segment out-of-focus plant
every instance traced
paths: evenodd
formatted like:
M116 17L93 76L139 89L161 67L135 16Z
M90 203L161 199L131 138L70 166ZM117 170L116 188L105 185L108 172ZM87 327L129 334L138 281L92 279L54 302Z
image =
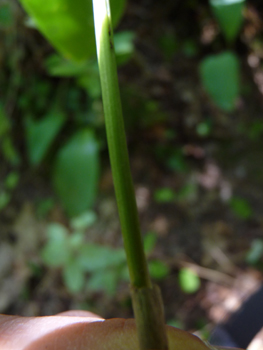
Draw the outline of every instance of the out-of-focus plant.
M116 292L118 283L123 280L127 282L129 278L124 248L113 248L109 246L88 242L85 238L85 232L96 222L96 216L92 211L88 211L70 221L70 230L58 223L52 223L48 225L46 233L47 237L47 241L41 253L43 262L50 268L61 268L64 283L70 293L77 293L84 290L91 291L103 291L112 296ZM166 277L169 273L169 268L165 263L158 259L150 258L149 263L149 268L152 278L156 280L160 280ZM149 232L144 239L144 245L146 253L150 256L155 247L157 238L155 233Z
M62 1L46 1L40 12L38 0L20 0L25 8L32 17L31 26L41 31L51 42L60 54L52 54L46 61L46 69L51 76L55 77L75 79L76 85L87 93L88 105L84 116L78 119L78 115L74 115L74 123L71 134L63 142L54 158L54 165L52 173L52 179L54 187L64 209L70 216L74 216L91 207L96 197L99 175L99 147L100 141L97 136L96 129L103 124L97 116L96 107L101 95L98 68L95 56L96 51L95 47L93 17L92 12L92 2L79 0L73 3ZM25 121L26 140L28 156L31 166L38 166L48 154L64 128L67 129L69 112L55 106L46 111L45 115L40 118L32 113L26 116ZM115 34L115 50L118 64L125 64L130 58L133 52L133 40L134 36L133 32L126 31ZM116 25L123 13L126 0L112 0L111 5L114 26ZM46 96L50 95L50 89L46 89ZM25 107L26 100L20 101ZM72 113L77 114L76 106ZM71 101L65 101L67 105Z
M179 272L179 284L181 288L184 292L189 294L194 293L198 291L201 285L200 279L197 274L190 269L188 268L181 268Z
M92 212L87 212L71 220L71 232L63 225L56 223L51 223L47 229L47 234L48 240L42 251L42 259L47 266L61 268L64 282L68 290L73 293L79 292L85 288L86 290L95 291L104 289L110 295L116 291L116 285L120 278L125 264L125 254L122 248L116 249L85 241L85 232L95 221L97 216ZM90 276L87 278L87 273Z
M16 167L18 166L20 162L20 158L18 153L14 145L12 138L11 130L12 128L12 124L5 112L2 103L0 103L0 147L3 155L5 159L11 166Z
M206 57L200 64L200 74L203 85L207 93L218 107L225 111L230 112L234 110L236 105L236 102L240 92L240 72L239 61L235 53L229 50L224 52ZM210 5L222 31L228 45L231 45L236 39L241 27L243 20L243 11L245 3L245 0L210 0Z
M235 196L231 198L229 202L230 207L237 217L245 220L251 218L253 214L253 211L250 204L249 203L246 199L236 196Z
M251 243L251 245L248 251L246 256L246 260L249 264L253 265L257 265L261 260L262 262L263 254L263 240L261 239L254 239Z

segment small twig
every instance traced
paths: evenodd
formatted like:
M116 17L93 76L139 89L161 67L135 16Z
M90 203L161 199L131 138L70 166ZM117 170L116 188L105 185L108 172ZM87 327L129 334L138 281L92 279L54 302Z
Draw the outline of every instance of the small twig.
M188 268L194 272L200 277L213 282L223 284L233 285L235 280L235 278L228 275L224 273L197 265L193 263L190 263L186 261L180 261L180 265L184 267Z

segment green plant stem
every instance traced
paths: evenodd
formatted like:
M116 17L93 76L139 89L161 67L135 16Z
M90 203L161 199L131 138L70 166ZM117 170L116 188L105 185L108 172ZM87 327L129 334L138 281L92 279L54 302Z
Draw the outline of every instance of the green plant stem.
M131 174L123 120L115 56L113 41L113 35L110 14L108 9L106 0L95 0L93 2L97 51L102 93L104 111L106 128L109 151L112 171L121 225L131 282L134 287L151 287L151 282L144 253L135 198L134 189Z
M142 350L168 350L168 345L164 320L162 299L158 287L152 285L144 252L132 178L130 168L121 104L113 39L113 32L110 13L109 0L93 0L93 7L98 61L102 92L106 129L112 172L119 213L131 284L131 292L140 348Z

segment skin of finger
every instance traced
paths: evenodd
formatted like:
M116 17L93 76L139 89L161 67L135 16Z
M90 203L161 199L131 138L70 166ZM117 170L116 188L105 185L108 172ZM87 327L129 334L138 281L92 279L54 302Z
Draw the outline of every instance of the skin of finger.
M0 316L0 350L7 350L70 350L68 349L87 350L123 350L139 350L135 323L133 319L112 319L103 321L99 319L83 317L63 316L57 316L29 318L10 316ZM187 332L177 329L173 327L167 326L167 332L169 343L169 350L175 350L179 349L190 350L208 350L209 348L198 338Z
M72 316L87 317L91 317L100 319L104 319L102 317L92 312L83 310L70 310L66 311L56 314L56 316Z

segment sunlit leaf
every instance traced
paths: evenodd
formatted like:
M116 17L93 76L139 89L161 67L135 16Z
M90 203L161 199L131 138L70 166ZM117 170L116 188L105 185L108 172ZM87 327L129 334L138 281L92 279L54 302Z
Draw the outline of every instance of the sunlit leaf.
M200 287L200 280L196 273L191 270L187 268L182 268L179 272L179 280L180 286L185 293L195 293Z
M245 3L245 0L210 0L210 3L215 16L216 17L225 36L226 40L230 42L234 40L237 36L241 27L243 20L243 11Z
M95 54L95 40L93 20L92 0L45 0L40 3L39 0L20 0L25 9L28 13L32 17L38 28L59 52L69 59L75 60L77 61L84 60ZM117 23L122 15L125 7L126 0L111 0L111 8L113 24Z
M99 165L98 144L93 132L88 129L84 129L84 130L77 132L69 141L58 153L55 164L53 175L53 184L64 208L70 216L75 216L80 214L92 206L96 196L99 172Z
M47 115L40 120L35 120L30 117L27 118L25 123L26 129L26 135L27 149L29 160L32 165L38 165L42 161L48 150L53 141L61 129L65 120L64 114L58 112L52 111Z
M206 58L201 62L200 69L201 77L203 85L207 92L216 104L222 109L226 111L232 111L235 107L236 100L239 94L240 86L239 67L239 63L236 55L231 52L224 52L217 55L212 55Z

